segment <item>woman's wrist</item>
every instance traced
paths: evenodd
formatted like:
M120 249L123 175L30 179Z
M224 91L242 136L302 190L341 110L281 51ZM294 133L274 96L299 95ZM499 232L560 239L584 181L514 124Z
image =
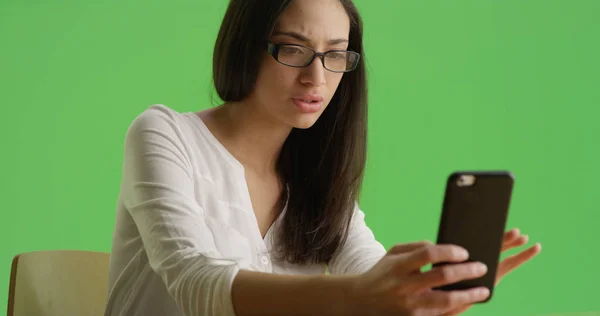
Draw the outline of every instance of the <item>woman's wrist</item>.
M357 310L358 306L357 302L358 296L356 292L356 284L357 276L339 276L323 275L325 276L320 276L325 284L325 287L331 288L331 302L330 309L331 315L349 316L356 315L361 315L360 311Z
M359 315L357 308L357 298L355 290L354 292L357 276L320 275L306 276L266 274L241 270L237 275L232 288L232 297L235 311L238 316L253 315L326 315L336 316Z

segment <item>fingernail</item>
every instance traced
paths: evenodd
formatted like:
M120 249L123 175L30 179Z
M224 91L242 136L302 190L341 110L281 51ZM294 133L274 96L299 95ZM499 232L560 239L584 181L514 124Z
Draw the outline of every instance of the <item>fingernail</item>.
M477 272L478 273L483 274L487 272L487 266L483 263L478 263L476 268Z
M482 297L488 297L489 295L489 289L487 288L482 288L479 292Z

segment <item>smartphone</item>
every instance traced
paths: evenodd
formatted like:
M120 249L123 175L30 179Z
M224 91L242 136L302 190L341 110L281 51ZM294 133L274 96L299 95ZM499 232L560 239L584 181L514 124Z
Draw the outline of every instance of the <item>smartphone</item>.
M482 303L490 301L494 289L496 272L498 267L514 183L514 176L509 171L479 171L477 172L454 172L447 179L445 194L437 239L437 244L453 244L465 248L469 253L469 261L477 261L486 264L488 270L486 275L477 279L467 280L437 288L436 290L462 290L477 287L487 287L490 292L489 297ZM438 263L434 267L452 263Z

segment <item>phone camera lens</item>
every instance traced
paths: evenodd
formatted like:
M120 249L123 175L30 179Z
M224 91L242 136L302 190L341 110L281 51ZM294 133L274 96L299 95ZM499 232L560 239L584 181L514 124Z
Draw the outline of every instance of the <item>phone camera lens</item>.
M459 187L463 187L472 186L475 182L475 176L471 175L462 175L458 178L457 183L457 184Z

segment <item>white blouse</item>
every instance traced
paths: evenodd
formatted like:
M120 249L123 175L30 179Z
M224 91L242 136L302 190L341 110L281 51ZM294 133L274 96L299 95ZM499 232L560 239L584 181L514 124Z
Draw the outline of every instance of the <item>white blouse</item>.
M180 113L161 104L151 106L132 121L125 138L121 189L118 201L109 268L109 290L105 315L142 316L192 316L235 315L231 299L231 284L239 269L282 274L323 274L327 269L330 274L362 273L372 267L386 252L383 246L376 240L364 221L364 214L356 205L347 242L339 248L328 265L299 265L276 261L270 254L276 235L272 231L285 213L284 209L263 240L253 211L243 167L214 136L195 113Z

